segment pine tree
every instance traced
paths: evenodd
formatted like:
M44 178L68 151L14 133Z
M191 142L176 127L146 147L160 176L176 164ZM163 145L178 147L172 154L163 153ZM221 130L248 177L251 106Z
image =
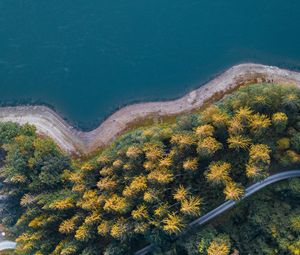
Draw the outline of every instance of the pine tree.
M198 216L200 215L200 211L201 199L198 197L194 196L190 196L186 198L185 197L182 201L181 199L181 207L180 211L184 214L192 216Z
M182 201L183 200L187 198L185 197L187 197L189 193L188 190L181 185L175 190L175 192L173 196L174 199L178 201Z
M166 217L163 222L164 222L164 226L163 227L164 231L168 233L169 234L175 234L179 233L183 229L184 225L180 216L175 214L176 213L170 213L167 215L167 219Z
M183 162L183 166L184 170L190 171L194 171L198 169L198 159L196 158L189 158Z
M236 112L236 116L239 121L243 124L241 125L248 125L249 121L251 121L251 120L253 113L252 109L250 107L246 106L244 107L240 107Z
M283 132L286 128L288 122L288 118L286 114L282 112L277 112L272 115L272 122L275 128L277 133L279 133Z
M202 125L197 127L195 131L198 138L201 139L209 137L212 137L215 131L215 129L212 125L206 124L207 125Z
M142 204L143 205L139 205L136 209L131 212L131 214L133 218L133 219L138 220L147 219L149 218L149 214L148 213L147 208L146 206Z
M247 149L250 145L251 141L251 139L245 136L239 135L235 136L230 136L227 141L230 149L234 149L238 151Z
M125 219L121 217L122 218L117 219L115 223L112 225L110 235L111 233L111 236L117 239L121 239L125 237L127 235L129 226Z
M226 162L219 161L217 162L213 162L209 165L208 170L206 173L206 179L210 182L214 183L215 184L226 184L226 183L231 181L231 179L229 175L229 173L231 169L231 164Z
M251 130L255 136L261 136L266 133L266 132L268 128L271 124L271 121L268 116L261 114L253 114L251 117L249 125L250 125Z
M129 207L129 203L126 199L126 198L116 195L118 194L114 194L108 198L105 203L103 209L109 212L111 212L112 211L120 213L125 213L128 211Z
M174 176L170 170L166 169L157 169L149 173L147 179L151 182L156 182L160 184L167 184L173 181L174 177Z
M218 150L222 149L222 144L215 139L216 138L210 137L208 137L201 140L198 143L197 152L198 152L200 156L205 157L212 157Z
M242 122L242 118L236 117L236 116L230 120L228 126L228 130L229 134L233 136L237 136L243 134L245 130L245 127Z
M225 187L224 192L225 195L227 200L237 200L241 198L244 194L244 189L239 185L234 182L228 182Z
M223 235L224 236L219 236L214 239L210 244L207 250L207 254L210 255L228 255L230 252L230 246L229 239L228 237Z

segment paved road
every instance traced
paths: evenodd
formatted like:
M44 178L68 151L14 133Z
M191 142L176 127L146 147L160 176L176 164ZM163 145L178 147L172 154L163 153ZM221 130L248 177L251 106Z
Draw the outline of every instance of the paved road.
M16 244L15 242L7 241L4 241L0 242L0 251L2 251L11 249L15 249L16 245Z
M284 172L276 174L275 174L261 181L256 183L245 190L245 194L239 201L229 200L225 202L218 207L214 209L206 214L190 223L189 226L192 227L199 226L209 221L223 213L231 208L239 202L244 199L248 197L265 187L273 183L283 180L296 177L300 177L300 170L293 170ZM152 245L149 245L136 252L135 255L143 255L147 254L151 251L153 247Z

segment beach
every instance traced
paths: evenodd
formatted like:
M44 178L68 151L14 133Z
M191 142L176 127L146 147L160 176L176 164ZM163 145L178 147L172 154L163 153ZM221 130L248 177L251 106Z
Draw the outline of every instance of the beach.
M208 101L214 97L226 94L226 92L231 91L240 86L255 83L263 82L274 83L293 84L300 87L300 73L283 69L276 67L250 63L247 63L234 66L202 86L195 90L176 100L160 102L148 102L129 105L122 108L111 115L95 129L88 132L84 132L76 129L69 124L53 110L45 106L27 106L5 107L0 107L0 122L15 122L21 124L29 123L35 126L39 134L48 136L54 140L63 151L70 154L87 154L92 152L99 148L109 144L128 129L129 126L138 121L150 117L158 117L181 114L186 112L190 112L201 107Z

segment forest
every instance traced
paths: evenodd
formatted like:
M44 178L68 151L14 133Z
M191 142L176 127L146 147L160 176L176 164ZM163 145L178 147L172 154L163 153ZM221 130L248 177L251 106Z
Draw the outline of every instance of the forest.
M29 125L20 126L12 123L0 123L1 164L0 175L1 190L0 220L12 239L17 241L17 249L9 254L33 255L112 255L131 254L149 244L153 244L153 254L201 254L205 255L272 254L300 255L300 179L296 178L270 186L252 197L240 202L235 208L200 228L189 229L187 224L208 212L227 200L239 200L244 194L245 188L275 173L300 168L300 89L290 85L270 84L255 84L242 87L203 109L176 117L175 123L164 123L134 129L121 136L108 147L87 158L76 158L65 154L49 138L38 135L34 127Z

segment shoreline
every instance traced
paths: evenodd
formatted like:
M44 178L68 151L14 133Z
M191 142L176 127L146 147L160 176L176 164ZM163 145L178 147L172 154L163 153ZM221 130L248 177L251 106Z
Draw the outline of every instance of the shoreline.
M92 152L101 147L106 146L122 133L127 130L130 125L142 119L152 116L168 116L186 113L201 107L210 99L219 94L224 94L242 85L258 82L290 83L300 87L300 73L283 69L277 67L258 64L247 63L234 66L202 86L178 99L170 101L137 103L126 106L118 110L101 123L96 129L88 132L77 130L68 123L57 113L47 106L24 106L0 107L0 122L6 122L10 121L22 124L28 123L36 126L38 133L44 135L48 136L54 140L63 151L72 154L87 154Z

